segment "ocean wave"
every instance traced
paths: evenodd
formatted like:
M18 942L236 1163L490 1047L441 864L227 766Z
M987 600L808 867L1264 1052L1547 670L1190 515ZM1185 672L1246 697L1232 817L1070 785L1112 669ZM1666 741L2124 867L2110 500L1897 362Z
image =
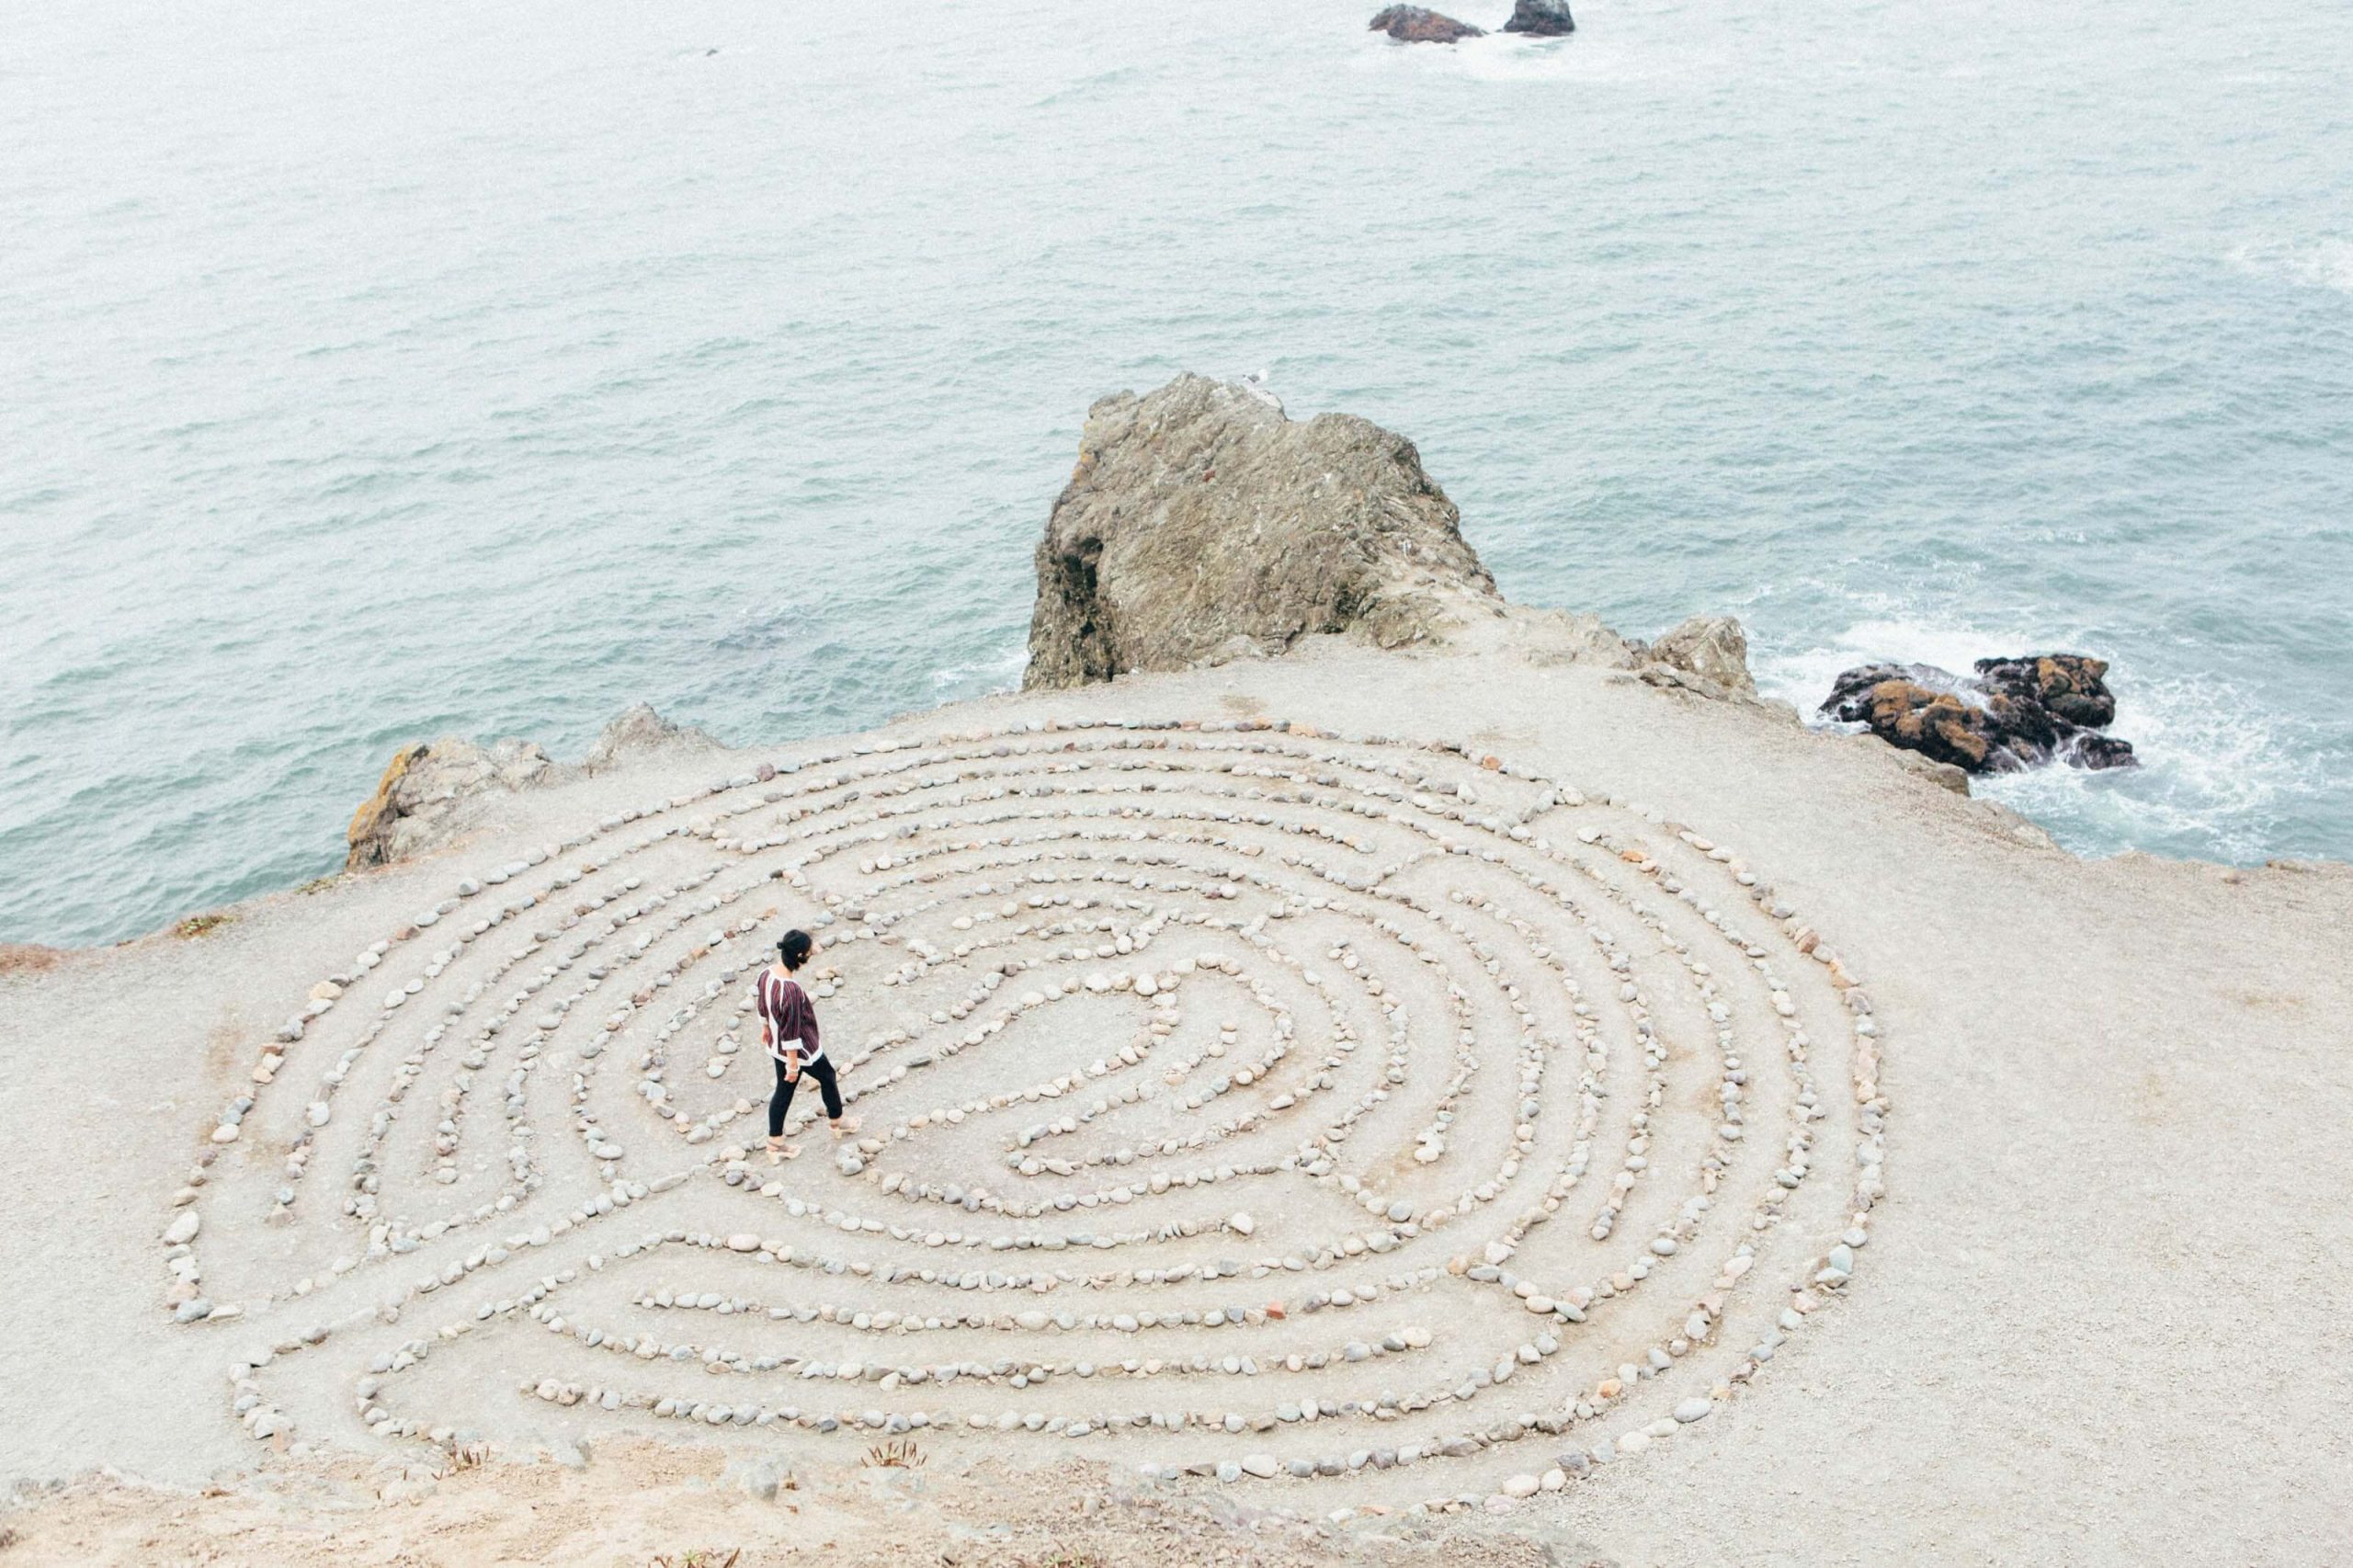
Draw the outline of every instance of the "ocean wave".
M1579 36L1537 39L1491 30L1486 36L1448 44L1402 44L1381 35L1368 32L1366 45L1356 60L1358 70L1415 70L1456 75L1473 81L1495 83L1643 79L1660 73L1636 67L1634 51L1622 40L1598 43Z
M1017 685L1028 660L1027 640L979 658L934 669L928 679L942 701L1010 688Z

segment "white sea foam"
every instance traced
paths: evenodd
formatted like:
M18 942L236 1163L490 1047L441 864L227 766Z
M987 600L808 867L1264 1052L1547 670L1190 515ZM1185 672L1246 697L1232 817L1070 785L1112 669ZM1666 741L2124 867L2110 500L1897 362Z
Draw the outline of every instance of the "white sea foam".
M1972 626L1884 617L1860 620L1817 645L1755 652L1751 662L1761 693L1793 703L1813 722L1832 723L1814 710L1827 695L1837 675L1860 664L1917 662L1966 676L1974 659L2028 651L2025 642Z
M2112 656L2143 774L2009 782L2082 812L2070 842L2199 853L2347 854L2353 837L2353 721L2322 697L2345 686L2347 241L2341 19L2306 0L2244 0L2229 25L2183 29L2156 0L1922 8L1840 0L1796 10L1610 0L1567 39L1401 47L1365 29L1373 5L1150 9L1033 0L935 9L881 40L858 7L733 6L682 24L665 9L514 0L497 24L530 48L484 48L481 7L442 0L317 16L259 0L175 8L90 0L14 12L0 149L15 264L0 287L0 939L104 940L333 868L351 809L405 738L523 733L574 753L631 700L743 740L832 733L1017 681L1030 553L1095 396L1176 374L1271 367L1293 416L1356 413L1414 439L1514 600L1593 608L1645 630L1775 585L1748 607L1768 685L1809 705L1846 663L2081 646ZM1508 0L1463 0L1467 21L1499 27Z
M1010 688L1017 685L1029 654L1026 642L1014 644L986 656L935 669L930 676L931 686L943 702Z
M2268 242L2240 244L2228 253L2227 260L2234 267L2254 276L2353 294L2353 241L2333 237L2300 242Z
M1980 777L1972 789L2031 816L2078 853L2099 854L2136 848L2169 855L2245 862L2266 858L2283 815L2320 800L2328 789L2325 741L2309 723L2268 704L2263 696L2214 675L2157 673L2065 628L1984 627L1957 620L1875 615L1810 645L1756 649L1751 658L1761 693L1791 702L1814 727L1855 730L1816 711L1840 672L1867 663L1923 663L1965 677L1977 658L2050 651L2079 652L2111 659L2109 682L2117 696L2118 714L2109 732L2133 744L2140 767L2097 772L2057 764L2019 774Z

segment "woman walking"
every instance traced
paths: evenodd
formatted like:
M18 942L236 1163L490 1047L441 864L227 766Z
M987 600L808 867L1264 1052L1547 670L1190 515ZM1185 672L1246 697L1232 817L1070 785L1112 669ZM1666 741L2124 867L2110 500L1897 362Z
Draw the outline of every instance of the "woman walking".
M824 1055L810 997L793 974L808 961L816 945L807 932L793 928L779 943L779 960L763 970L756 981L755 1004L762 1023L764 1043L775 1062L776 1085L768 1108L768 1155L772 1165L800 1152L783 1142L784 1121L801 1077L805 1074L816 1079L826 1115L837 1138L857 1130L858 1120L846 1118L834 1066Z

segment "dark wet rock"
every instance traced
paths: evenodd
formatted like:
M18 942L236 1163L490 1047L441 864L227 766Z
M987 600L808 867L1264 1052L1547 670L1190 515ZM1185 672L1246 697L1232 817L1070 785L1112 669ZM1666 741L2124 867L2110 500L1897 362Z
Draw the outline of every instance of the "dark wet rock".
M1392 39L1404 42L1453 43L1462 39L1484 36L1483 29L1417 6L1390 6L1374 16L1370 25L1370 30L1385 31Z
M1574 31L1575 25L1565 0L1517 0L1513 13L1502 30L1507 33L1519 33L1540 37L1566 35Z
M1280 653L1303 635L1343 632L1385 648L1443 641L1466 622L1504 613L1493 580L1460 532L1458 511L1423 469L1412 442L1357 416L1331 414L1294 422L1265 391L1187 374L1142 398L1124 392L1090 408L1075 472L1055 505L1035 555L1037 587L1025 687L1069 687L1136 671L1172 670Z
M1861 723L1888 743L1973 773L2010 772L2057 760L2091 770L2135 765L2130 743L2096 732L2115 717L2114 699L2104 683L2107 663L2079 654L2046 654L1976 661L1974 676L1965 677L1923 665L1874 665L1842 672L1822 710L1847 722Z
M2103 682L2109 666L2105 661L2082 655L2048 654L1982 659L1973 663L1980 683L1989 690L2039 703L2059 720L2080 727L2099 728L2114 722L2115 699Z

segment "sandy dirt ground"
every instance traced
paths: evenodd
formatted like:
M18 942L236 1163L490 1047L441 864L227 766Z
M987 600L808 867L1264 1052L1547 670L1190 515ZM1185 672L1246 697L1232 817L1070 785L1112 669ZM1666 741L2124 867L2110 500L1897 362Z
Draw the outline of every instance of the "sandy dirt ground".
M814 1562L954 1568L1103 1568L1211 1562L1283 1568L1375 1562L1404 1565L1470 1562L1495 1568L1600 1568L1606 1561L1545 1520L1459 1522L1368 1513L1339 1526L1208 1494L1117 1481L1086 1462L1021 1471L987 1463L952 1477L895 1468L812 1471L765 1500L725 1484L712 1453L625 1444L584 1468L500 1466L455 1472L428 1484L392 1467L302 1465L276 1468L258 1483L179 1494L113 1481L74 1483L19 1517L7 1561L117 1564L283 1562L292 1568L470 1568L544 1563L679 1568L760 1568Z
M653 841L713 782L842 749L821 742L642 764L506 802L481 834L418 862L244 905L216 926L1 973L0 1474L17 1483L0 1562L585 1562L846 1561L2249 1564L2342 1562L2353 1540L2352 871L2073 858L2008 812L1924 784L1873 744L1809 734L1784 711L1660 690L1568 659L1569 634L1524 610L1459 652L1386 655L1321 639L1287 658L913 715L865 742L1017 735L1032 721L1190 720L1159 817L1094 818L1104 836L1035 847L1128 754L976 749L907 795L887 750L782 775L783 803ZM802 1127L793 1164L725 1161L756 1139L765 1066L728 1042L741 969L780 920L828 913L824 1017L871 1150ZM862 1469L868 1411L925 1413L920 1471ZM1007 915L1016 874L1051 864L1093 901ZM276 1031L332 975L351 982L258 1085ZM442 937L524 886L536 906L463 946ZM1199 746L1288 744L1289 786ZM578 897L595 913L541 943L533 929ZM1035 1212L963 1207L980 1187ZM229 1312L176 1322L191 1291ZM1052 1252L988 1247L1051 1231ZM1301 1129L1356 1108L1341 1136ZM1414 1463L1349 1462L1404 1444Z

